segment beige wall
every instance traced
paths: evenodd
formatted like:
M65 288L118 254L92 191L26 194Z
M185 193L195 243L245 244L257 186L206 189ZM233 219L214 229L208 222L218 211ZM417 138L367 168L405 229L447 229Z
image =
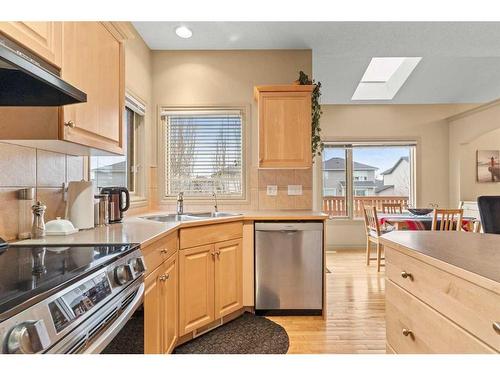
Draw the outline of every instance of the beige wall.
M445 208L449 202L448 153L448 146L449 128L446 118L469 109L472 105L324 105L321 123L323 131L322 135L325 140L413 140L417 141L416 200L418 205L427 207L430 203L436 203ZM328 245L335 247L353 246L357 247L364 246L365 240L363 222L359 220L331 220L328 227ZM319 208L320 200L319 173L316 173L315 203Z
M155 104L159 106L217 106L232 105L248 107L247 120L247 168L248 176L247 201L234 204L223 202L220 206L224 209L277 209L312 208L311 171L286 171L258 172L257 167L257 108L253 98L253 89L255 85L268 84L288 84L297 79L300 69L310 74L312 67L311 50L260 50L258 51L153 51L153 96ZM304 193L303 197L287 197L286 184L302 184ZM264 192L266 184L278 184L279 193L277 197L268 197ZM208 209L210 204L200 204L187 200L185 204L187 210ZM161 205L163 209L174 210L174 203Z
M476 151L481 149L486 150L490 149L495 150L500 150L500 101L494 102L464 113L449 119L450 131L449 144L450 176L450 204L454 204L461 200L476 200L479 195L500 195L500 183L478 183L476 180Z

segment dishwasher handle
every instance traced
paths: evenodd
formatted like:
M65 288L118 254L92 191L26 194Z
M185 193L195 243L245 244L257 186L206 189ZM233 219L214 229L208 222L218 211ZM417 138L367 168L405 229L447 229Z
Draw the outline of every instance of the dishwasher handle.
M255 222L255 231L273 232L290 231L323 231L323 222Z

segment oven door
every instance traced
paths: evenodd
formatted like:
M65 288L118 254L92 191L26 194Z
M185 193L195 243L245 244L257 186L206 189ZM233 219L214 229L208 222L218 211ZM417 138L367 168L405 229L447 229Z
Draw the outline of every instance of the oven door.
M70 333L46 353L74 354L81 353L86 354L101 353L122 329L143 301L144 289L143 276L133 282L121 293L109 302Z

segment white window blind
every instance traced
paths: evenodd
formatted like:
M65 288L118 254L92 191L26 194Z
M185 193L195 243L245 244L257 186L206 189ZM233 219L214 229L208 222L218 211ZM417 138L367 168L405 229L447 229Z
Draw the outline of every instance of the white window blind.
M233 198L241 198L243 194L242 147L242 110L218 110L196 111L166 111L162 113L162 118L165 129L165 196L175 196L180 192L184 192L185 196L200 197L210 195L214 192L222 197Z

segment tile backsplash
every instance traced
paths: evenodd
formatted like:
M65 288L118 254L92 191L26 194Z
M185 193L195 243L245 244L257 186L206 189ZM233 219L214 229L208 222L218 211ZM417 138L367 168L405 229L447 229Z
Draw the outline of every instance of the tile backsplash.
M308 210L312 209L312 169L259 169L253 166L249 171L249 186L247 190L248 203L244 204L231 203L230 201L221 201L218 206L219 210L232 211L263 210ZM205 203L198 203L185 197L184 207L186 212L209 211L213 209L213 203L210 198ZM288 195L288 185L302 185L302 195ZM166 204L164 203L159 205L158 209L174 212L176 208L175 200ZM278 189L277 196L271 196L267 195L267 185L276 185Z
M81 180L85 177L84 168L84 157L68 155L4 143L0 143L0 201L0 236L5 240L15 239L18 231L18 208L17 191L22 188L31 187L36 187L36 199L41 201L48 206L45 217L47 221L59 216L64 216L65 206L62 184L71 181Z
M47 221L59 216L64 216L65 206L63 195L62 184L71 181L78 181L86 178L84 157L68 155L5 143L0 143L0 219L0 237L6 240L11 240L16 238L18 231L18 208L17 191L22 188L29 187L36 187L36 198L46 204L47 208L45 217ZM247 204L234 204L227 202L219 202L219 209L228 211L249 210L307 210L312 208L312 169L283 170L275 169L259 169L252 167L249 171L249 186L247 190ZM151 199L149 209L175 211L175 202L158 205L157 199L158 189L156 168L152 168L149 177L150 182L149 186ZM187 199L185 206L188 211L201 211L210 210L214 207L212 201L201 205ZM302 185L302 195L288 195L288 185ZM277 196L267 196L267 185L276 185L278 189Z
M312 208L312 169L292 169L280 170L262 169L258 170L258 209L262 210L273 209L283 210L287 209L306 210ZM288 195L288 185L302 185L302 195ZM276 185L278 189L277 196L271 196L267 195L267 185Z

